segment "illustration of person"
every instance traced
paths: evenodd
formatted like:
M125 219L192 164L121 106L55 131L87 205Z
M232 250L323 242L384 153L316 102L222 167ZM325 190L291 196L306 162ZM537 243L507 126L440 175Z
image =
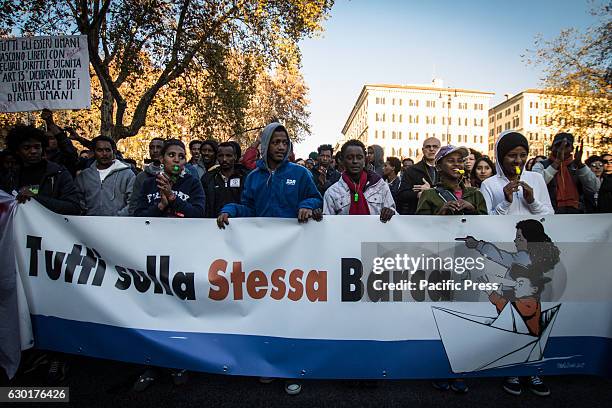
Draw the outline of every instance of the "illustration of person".
M528 316L532 316L527 325L532 333L539 333L540 317L541 310L539 304L540 295L546 279L542 276L552 270L560 260L560 251L545 232L542 223L533 219L520 220L516 225L516 233L514 241L517 251L511 252L499 248L492 243L478 240L471 236L457 239L465 242L467 248L474 249L489 260L507 268L503 278L502 294L493 297L499 302L507 303L508 299L521 298L517 309L524 319ZM530 376L528 381L530 391L539 396L550 396L550 390L540 376ZM505 391L513 395L520 395L522 391L520 378L516 376L506 377L502 386ZM528 268L531 276L539 278L530 285L525 285L525 276L521 276L521 267ZM525 292L529 294L529 287L541 285L542 289L537 292L537 303L529 296L522 296ZM520 287L514 282L522 282ZM533 316L529 312L533 310ZM523 311L519 310L519 306Z
M507 268L505 275L500 277L507 279L515 279L511 272L512 265L517 264L525 267L532 266L535 271L543 274L553 270L555 266L560 260L560 251L545 232L542 223L537 220L531 219L528 219L517 222L516 226L516 233L514 241L517 252L510 252L499 248L494 244L486 241L478 240L471 236L457 239L464 241L467 248L474 249L488 259Z
M531 335L538 337L541 333L541 307L540 296L545 286L551 279L543 276L540 272L534 271L533 267L527 267L517 264L513 264L510 269L510 274L513 278L512 294L509 296L494 290L484 291L488 296L491 303L496 306L499 315L507 304L511 303L519 313L526 325ZM486 274L478 279L479 282L486 283L490 282Z

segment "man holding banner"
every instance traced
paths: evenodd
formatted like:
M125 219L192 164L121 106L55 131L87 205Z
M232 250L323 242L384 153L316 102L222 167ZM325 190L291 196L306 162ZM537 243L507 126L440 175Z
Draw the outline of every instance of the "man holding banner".
M242 204L231 203L224 206L217 220L218 227L224 230L230 217L259 217L292 218L297 217L299 222L307 222L310 217L318 221L322 219L322 201L321 196L308 170L288 160L292 147L286 128L279 123L273 122L264 129L261 136L262 159L257 162L257 168L247 176L241 200ZM301 391L301 384L297 381L292 380L285 383L285 392L290 395L298 395ZM261 382L268 382L272 379L262 378Z
M14 172L5 174L0 181L0 188L10 194L16 195L17 201L23 203L33 198L51 211L67 215L79 215L82 210L79 203L78 192L72 177L64 167L43 158L43 150L48 146L48 141L44 132L32 126L15 126L9 133L7 139L8 150L17 155L18 167Z

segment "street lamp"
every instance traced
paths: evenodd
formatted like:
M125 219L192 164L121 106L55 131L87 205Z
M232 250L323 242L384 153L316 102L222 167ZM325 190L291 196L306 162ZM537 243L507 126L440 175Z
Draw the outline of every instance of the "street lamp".
M448 146L450 143L449 128L450 130L450 112L451 100L453 95L449 88L448 87L447 95L448 97L447 102L447 106L446 127L446 142ZM443 98L442 92L440 92L439 95L439 99ZM454 90L454 97L457 97L457 92L458 91Z

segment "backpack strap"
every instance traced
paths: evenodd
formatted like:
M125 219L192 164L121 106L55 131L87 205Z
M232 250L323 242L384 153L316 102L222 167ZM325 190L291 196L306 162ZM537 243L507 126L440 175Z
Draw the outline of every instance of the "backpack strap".
M439 186L437 186L434 188L439 197L445 202L454 201L458 201L458 200L454 194L453 194L449 191Z

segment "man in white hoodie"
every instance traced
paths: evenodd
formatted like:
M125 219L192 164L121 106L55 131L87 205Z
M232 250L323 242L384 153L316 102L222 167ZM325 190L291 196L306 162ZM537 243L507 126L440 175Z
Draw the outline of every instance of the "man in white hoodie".
M87 210L85 215L96 216L129 216L128 206L129 198L133 189L133 185L136 177L132 171L130 166L115 158L116 146L115 141L108 137L100 136L93 139L95 162L88 168L79 173L76 179L77 187L81 196L82 204Z
M481 191L485 199L489 214L494 215L526 214L533 215L541 215L554 214L546 184L541 174L524 170L527 159L529 148L527 139L520 133L513 131L507 131L500 134L495 146L496 166L497 174L482 182Z

